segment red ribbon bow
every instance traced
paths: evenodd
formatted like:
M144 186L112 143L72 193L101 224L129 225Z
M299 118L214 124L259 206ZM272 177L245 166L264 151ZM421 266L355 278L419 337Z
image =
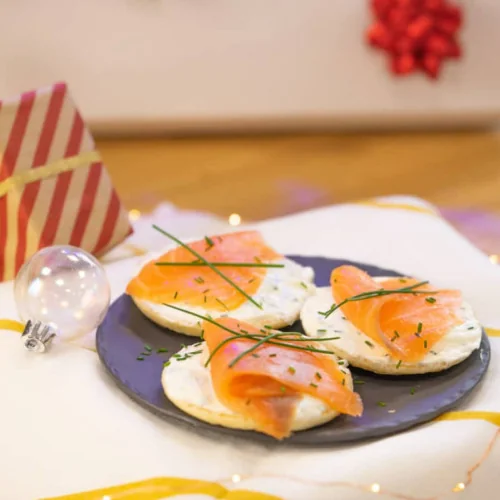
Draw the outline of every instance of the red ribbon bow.
M449 58L459 59L463 53L456 37L462 25L462 9L447 0L371 0L371 7L376 20L368 30L367 35L368 41L371 45L388 53L390 57L390 66L393 73L397 75L407 75L416 71L421 70L434 79L438 78L443 62Z

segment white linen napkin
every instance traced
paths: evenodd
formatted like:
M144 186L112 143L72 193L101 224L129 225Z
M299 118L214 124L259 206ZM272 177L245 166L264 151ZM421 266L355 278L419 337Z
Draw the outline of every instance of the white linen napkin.
M494 329L500 329L500 269L441 218L433 207L421 200L405 197L392 197L361 204L347 204L327 207L251 225L261 231L270 245L285 253L346 258L393 269L430 280L437 285L461 289L484 325L491 329L492 361L485 381L472 397L450 417L458 420L436 421L397 435L366 443L319 449L293 449L205 437L153 416L122 393L104 372L95 353L73 345L56 344L47 355L35 355L22 350L18 333L0 331L0 383L2 399L0 424L0 499L17 500L48 498L102 488L100 493L78 498L115 498L105 488L115 485L165 476L221 481L231 490L250 490L292 500L315 499L366 500L377 498L422 499L454 498L492 500L497 498L500 485L500 442L492 444L500 422L500 370L497 359L500 354L500 338ZM114 299L121 295L140 257L106 263ZM0 285L0 318L16 318L11 282ZM203 236L228 229L226 222L213 220L190 234L181 234L182 238ZM149 229L143 229L141 240L134 243L156 251L167 241L151 240ZM192 494L153 498L206 499L215 497ZM265 499L255 493L231 498ZM478 461L481 466L473 471L470 484L467 475ZM121 499L145 498L139 494Z

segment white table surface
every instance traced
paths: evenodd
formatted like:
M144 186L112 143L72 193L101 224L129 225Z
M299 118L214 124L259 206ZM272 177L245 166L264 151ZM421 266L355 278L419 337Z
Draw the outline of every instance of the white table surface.
M412 199L388 199L380 205L346 205L334 206L257 224L269 243L284 252L345 258L366 262L425 277L437 285L460 288L485 326L491 329L492 363L485 381L473 397L454 414L458 420L433 422L394 436L370 442L325 449L284 449L250 443L236 446L229 440L213 440L154 417L123 394L105 374L94 351L58 343L48 355L33 356L21 348L18 334L2 330L0 337L0 383L2 398L0 437L0 500L19 500L48 498L158 477L172 476L222 482L230 489L246 489L268 493L287 500L316 499L368 500L376 497L370 488L381 486L380 498L419 499L463 498L469 500L496 500L499 487L500 440L467 483L467 473L482 457L500 428L500 370L497 362L500 351L500 312L498 305L500 286L500 269L438 216L431 213L425 203ZM134 258L106 264L114 297L121 295L134 267ZM16 318L11 282L0 285L0 318ZM145 228L141 238L144 246L152 250L164 243L150 238ZM73 498L88 499L118 498L105 489L99 493ZM202 236L223 222L213 218L197 236ZM199 500L213 497L193 494L171 498ZM458 494L451 491L463 482L466 489ZM254 494L240 499L259 500L265 498ZM235 473L243 479L235 484L229 481ZM409 210L407 204L423 207L421 211ZM147 496L119 496L129 500Z

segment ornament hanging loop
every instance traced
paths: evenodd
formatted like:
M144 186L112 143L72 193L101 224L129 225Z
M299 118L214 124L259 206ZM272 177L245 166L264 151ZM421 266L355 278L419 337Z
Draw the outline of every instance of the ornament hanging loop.
M50 326L44 325L39 321L33 322L29 319L21 336L25 349L32 352L43 353L49 348L53 339L56 335Z

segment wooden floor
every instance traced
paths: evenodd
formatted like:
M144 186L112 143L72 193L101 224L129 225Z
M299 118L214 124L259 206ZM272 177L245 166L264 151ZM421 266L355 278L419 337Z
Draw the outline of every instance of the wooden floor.
M442 133L274 136L181 138L159 139L102 139L97 143L117 188L127 208L148 211L160 201L167 200L181 207L209 211L225 217L236 211L245 220L260 220L319 206L378 195L399 194L415 194L444 207L483 209L500 213L500 134L489 132Z

